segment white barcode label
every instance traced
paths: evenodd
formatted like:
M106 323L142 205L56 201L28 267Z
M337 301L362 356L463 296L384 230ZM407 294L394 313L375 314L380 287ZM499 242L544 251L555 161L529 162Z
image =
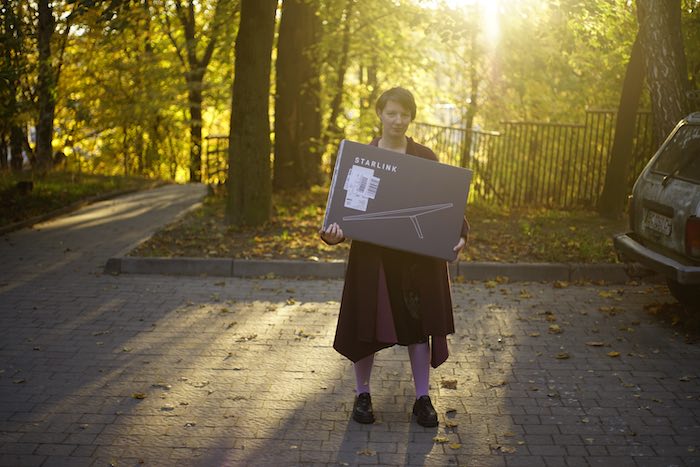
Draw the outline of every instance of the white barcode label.
M375 199L377 192L379 184L380 179L377 177L373 177L369 180L369 184L367 190L367 194L368 198L373 199Z
M366 212L367 208L368 200L375 198L378 190L380 179L374 176L374 170L369 168L353 165L348 173L344 184L344 188L347 192L344 205L349 208Z

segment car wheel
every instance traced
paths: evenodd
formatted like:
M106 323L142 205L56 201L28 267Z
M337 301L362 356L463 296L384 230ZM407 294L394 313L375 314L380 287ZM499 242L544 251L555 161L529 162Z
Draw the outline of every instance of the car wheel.
M697 284L681 284L676 281L671 279L667 279L667 284L672 295L681 303L687 306L695 308L700 308L700 286Z

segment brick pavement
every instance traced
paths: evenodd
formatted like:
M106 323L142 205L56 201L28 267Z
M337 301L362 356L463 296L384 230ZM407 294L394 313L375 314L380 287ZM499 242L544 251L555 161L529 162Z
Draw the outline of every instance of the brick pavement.
M442 423L435 429L423 428L410 421L413 388L407 354L401 347L379 352L371 385L378 423L367 427L349 421L354 383L350 364L331 349L342 281L110 275L99 272L102 262L141 237L147 219L161 218L143 205L132 203L132 208L114 214L114 224L88 219L84 210L74 214L82 224L65 218L30 231L21 231L0 239L0 456L0 466L161 465L292 465L647 466L700 465L700 388L697 363L700 349L677 325L673 326L649 304L672 301L663 288L653 285L600 286L581 285L556 288L550 283L454 283L457 333L450 338L451 359L432 373L432 395Z

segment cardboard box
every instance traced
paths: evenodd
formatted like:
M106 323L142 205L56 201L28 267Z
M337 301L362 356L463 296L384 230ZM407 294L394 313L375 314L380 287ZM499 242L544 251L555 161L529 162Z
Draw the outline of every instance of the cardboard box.
M472 171L343 139L340 146L329 193L323 225L324 230L332 223L337 223L348 238L451 261L457 257L453 249L459 240Z

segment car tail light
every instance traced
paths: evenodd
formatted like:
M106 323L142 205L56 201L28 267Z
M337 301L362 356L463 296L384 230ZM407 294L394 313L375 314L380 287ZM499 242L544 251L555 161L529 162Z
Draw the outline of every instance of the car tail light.
M700 217L689 217L686 223L685 236L686 255L693 257L700 257Z

